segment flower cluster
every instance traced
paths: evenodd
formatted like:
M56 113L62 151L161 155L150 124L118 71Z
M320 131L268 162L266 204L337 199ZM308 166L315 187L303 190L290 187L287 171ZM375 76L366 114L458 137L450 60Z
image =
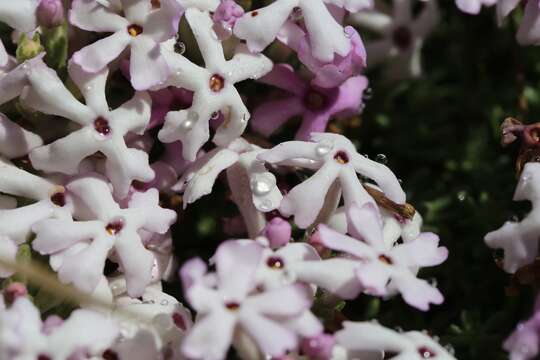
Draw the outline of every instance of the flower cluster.
M385 300L400 294L406 304L423 312L445 300L435 285L421 278L421 268L442 264L449 254L435 233L421 231L422 219L410 203L399 179L388 166L359 153L358 146L342 134L328 131L333 120L345 121L361 113L370 94L365 68L389 58L387 70L391 78L421 76L420 47L439 18L436 0L426 1L417 17L410 1L394 0L392 12L381 11L373 0L279 0L249 4L227 0L19 0L0 3L0 21L22 34L18 42L0 47L0 131L0 276L4 277L0 315L0 358L5 359L226 359L231 348L242 358L382 358L393 353L404 359L454 359L435 339L416 331L399 333L374 323L343 322L338 332L327 316L341 301L370 296ZM223 241L209 260L195 257L178 267L174 254L181 254L183 235L174 225L183 221L183 211L204 196L220 199L217 183L225 179L226 193L238 209L240 238ZM523 225L523 241L510 245L509 269L530 259L522 251L537 246ZM274 138L299 115L303 119L294 140L275 143ZM382 37L364 45L359 28L375 29ZM261 101L265 85L279 89ZM190 311L177 299L185 299Z

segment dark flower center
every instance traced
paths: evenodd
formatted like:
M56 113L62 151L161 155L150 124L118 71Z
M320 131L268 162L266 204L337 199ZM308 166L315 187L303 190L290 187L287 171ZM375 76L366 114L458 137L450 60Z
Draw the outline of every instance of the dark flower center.
M159 0L151 0L151 4L154 9L160 8L161 6L161 1Z
M103 352L102 356L104 360L118 360L119 358L116 352L113 351L109 349L104 352Z
M255 17L259 14L258 11L253 11L252 13L251 11L251 16L254 17Z
M61 207L65 206L66 202L65 193L63 192L55 192L50 198L51 202L57 206Z
M37 356L37 360L51 360L53 359L49 356L44 354L40 354Z
M347 164L349 161L349 157L345 151L338 151L334 156L334 160L340 164Z
M132 24L127 27L127 30L130 36L135 37L136 37L142 33L143 31L143 27L139 25L135 24ZM154 5L154 2L151 4Z
M94 127L96 131L100 134L104 136L108 135L111 133L111 129L109 125L109 123L106 119L102 117L98 117L94 122Z
M281 269L283 268L285 264L282 258L278 257L269 257L266 262L267 266L273 269Z
M418 353L419 353L421 358L428 359L432 358L436 356L435 352L430 349L426 347L422 347L418 349Z
M172 314L172 318L175 325L182 330L184 330L184 332L187 328L185 321L181 314L176 312Z
M394 43L400 50L404 51L410 48L410 47L412 43L412 34L409 28L405 26L400 26L393 30L392 38Z
M224 88L225 84L225 80L222 76L218 74L215 74L210 78L209 83L210 88L213 92L217 92L221 91Z
M378 257L379 261L380 261L389 265L391 265L393 264L393 260L389 257L383 254L382 254Z
M107 224L106 229L107 233L111 235L115 235L120 232L123 228L124 227L124 223L120 220L117 220Z
M227 302L225 305L226 308L231 311L236 311L240 308L240 304L236 302Z

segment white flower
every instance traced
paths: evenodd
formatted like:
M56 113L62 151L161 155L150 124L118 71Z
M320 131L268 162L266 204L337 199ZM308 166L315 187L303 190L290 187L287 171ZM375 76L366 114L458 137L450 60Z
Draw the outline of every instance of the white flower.
M108 7L93 0L74 0L70 11L69 18L72 24L84 30L98 32L112 32L113 34L90 45L77 52L73 55L72 61L78 64L85 71L94 73L102 71L107 65L118 57L126 48L130 46L130 76L133 87L138 90L145 90L153 86L162 84L170 74L170 70L161 52L161 44L174 37L177 32L182 9L175 0L160 0L160 8L153 10L151 0L120 0L125 18L115 13L115 6Z
M75 310L66 321L50 329L44 330L39 310L25 297L19 297L11 306L4 310L0 310L0 358L7 360L45 359L66 359L80 351L90 354L99 354L113 343L118 334L118 328L114 323L100 314L87 310Z
M234 30L234 34L241 39L245 39L250 50L254 52L260 52L272 42L292 14L301 13L310 38L310 42L313 56L322 62L332 62L335 53L345 57L351 51L351 42L342 26L332 15L327 6L334 5L348 11L354 12L373 6L373 0L278 0L267 6L247 13L237 21Z
M154 264L154 256L144 245L138 232L141 229L162 234L166 233L171 225L176 219L176 212L158 207L159 195L157 189L151 189L143 193L134 193L129 202L129 208L121 208L113 199L107 183L98 177L87 177L72 181L65 187L79 201L78 206L84 210L77 215L85 221L74 221L70 219L51 219L40 222L33 227L36 237L32 244L33 248L42 254L52 255L50 261L52 268L57 271L61 281L72 283L83 291L92 292L101 280L104 266L110 251L114 250L121 268L125 275L129 295L135 297L140 296L152 279L152 268Z
M155 174L148 164L148 154L144 151L128 148L123 137L130 132L143 133L150 118L151 99L147 92L136 92L133 98L115 110L110 110L105 95L105 86L110 71L106 68L94 74L86 73L77 65L71 62L69 66L69 74L85 98L86 104L79 102L65 86L54 71L43 64L31 68L28 75L31 86L25 88L21 98L26 105L41 112L64 117L80 125L80 129L63 138L57 140L50 144L34 149L29 155L35 169L66 174L78 174L80 161L97 152L103 153L107 158L105 165L105 173L113 185L115 195L121 198L127 195L132 180L151 181Z
M346 207L355 202L360 205L366 202L373 202L373 200L364 189L356 174L358 173L374 180L384 192L387 197L397 203L405 203L405 195L396 177L388 167L358 154L353 144L344 136L328 133L311 133L312 142L292 141L282 143L260 155L259 159L274 164L299 166L317 170L312 177L293 188L284 198L280 207L280 212L287 216L294 215L296 224L302 228L306 228L312 224L323 207L327 193L334 182L338 182L341 186Z
M71 218L72 206L70 197L66 195L65 188L50 181L30 173L15 166L8 161L0 158L0 192L3 193L36 201L32 204L16 208L8 207L4 209L0 209L0 235L8 236L18 244L24 243L28 238L31 232L31 228L36 222L50 218L58 218L60 219Z
M169 112L166 117L165 125L159 133L159 139L165 143L181 140L183 145L183 155L186 160L194 161L197 153L201 147L209 138L209 120L220 111L224 114L225 120L218 129L213 140L217 145L225 146L242 134L248 122L250 115L234 85L238 82L248 79L256 79L264 75L272 69L272 62L264 56L250 54L244 46L239 46L233 58L227 61L224 56L222 45L213 29L213 22L209 14L193 8L189 8L185 15L192 29L205 63L204 68L194 64L179 54L170 51L165 55L172 70L172 75L166 84L194 91L193 105L187 110Z
M455 360L455 358L442 346L430 337L421 332L413 331L402 333L388 329L376 323L370 322L355 322L345 321L343 324L344 328L336 333L335 337L338 344L346 349L352 358L357 351L366 352L379 352L398 353L391 358L398 360L422 360L426 359L443 360Z
M485 241L488 246L492 248L499 248L504 250L504 259L503 266L506 272L515 273L520 267L532 263L537 256L538 250L538 244L540 233L540 164L532 162L528 162L524 167L518 184L515 191L513 200L518 201L529 200L532 204L532 209L528 215L520 222L508 221L500 228L485 235Z

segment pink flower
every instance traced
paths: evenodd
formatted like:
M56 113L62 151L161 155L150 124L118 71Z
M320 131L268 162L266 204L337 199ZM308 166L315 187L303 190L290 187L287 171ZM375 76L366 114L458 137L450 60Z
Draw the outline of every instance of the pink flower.
M504 349L510 353L510 360L528 360L536 358L539 352L540 336L540 297L537 297L534 311L535 311L534 315L526 321L519 323L516 329L505 341L503 345Z
M269 244L271 248L279 248L285 245L290 241L291 237L292 228L289 222L280 217L275 217L269 221L263 230L262 234L269 240Z
M286 351L297 348L299 339L295 332L282 323L297 318L310 308L311 296L304 285L297 284L287 285L271 290L258 293L256 289L255 275L261 261L262 247L255 242L247 241L227 241L219 246L214 257L216 266L216 273L207 273L206 265L199 259L194 259L182 266L181 273L187 299L198 313L197 320L182 345L182 351L186 357L198 359L223 359L235 335L235 331L243 331L251 337L262 353L275 357L284 355Z
M388 287L397 289L408 304L424 311L428 310L430 303L439 304L443 302L443 296L439 291L424 280L417 279L415 273L419 267L440 265L446 259L449 253L445 247L438 247L439 240L436 234L428 233L422 233L412 241L394 246L386 244L383 237L382 224L378 211L373 204L368 203L362 206L353 204L348 212L349 231L355 238L343 235L323 225L319 225L319 233L322 244L328 248L345 253L349 262L351 258L358 260L358 267L354 270L357 278L366 293L378 296L384 296L390 293Z
M221 32L226 38L232 34L232 30L237 20L243 16L244 12L243 8L239 5L233 0L222 0L220 4L215 11L212 18L214 22L219 25Z
M63 0L41 0L39 5L37 9L37 18L40 25L47 27L53 27L61 25L64 21L65 17L64 12Z
M299 26L289 21L284 27L278 36L278 39L297 52L299 60L314 74L313 85L324 88L329 88L338 87L347 80L352 77L359 75L362 70L366 67L366 50L358 32L351 26L346 26L344 29L346 36L351 40L351 49L345 56L335 55L333 61L329 62L320 61L312 55L312 51L310 46L309 35Z
M303 119L301 126L295 135L297 140L309 140L311 133L325 131L328 123L332 117L349 113L357 113L361 107L363 91L367 88L368 81L364 76L351 77L338 87L334 88L322 88L303 80L294 72L293 68L285 64L279 64L267 75L261 78L261 82L277 87L288 92L286 97L276 100L271 100L261 105L255 109L251 123L254 130L266 136L270 136L288 120L297 115L301 115Z

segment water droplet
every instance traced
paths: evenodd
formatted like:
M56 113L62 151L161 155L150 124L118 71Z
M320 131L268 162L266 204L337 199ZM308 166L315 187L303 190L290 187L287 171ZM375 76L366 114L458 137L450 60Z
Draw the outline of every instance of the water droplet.
M384 165L386 165L388 161L387 157L386 155L381 153L382 154L377 154L375 158L375 161L380 163Z
M174 47L175 52L181 55L183 55L184 54L186 50L186 46L185 44L180 38L179 34L177 34L175 38L175 42Z
M92 90L92 86L90 85L86 85L88 86L85 86L86 91L91 91Z
M464 190L459 191L456 195L456 196L458 200L458 201L463 202L466 200L467 196L467 192Z
M317 145L315 151L317 156L319 157L323 157L327 155L332 149L333 148L333 144L329 141L325 140L321 140Z
M404 331L402 327L397 326L393 328L395 329L394 330L399 333L403 333Z
M371 87L369 87L365 89L362 96L363 100L369 100L371 99L373 95L373 91Z
M266 178L262 177L260 178L251 180L250 185L252 191L255 196L263 196L269 194L274 184L273 184Z
M249 119L249 115L245 113L244 113L241 120L242 123L246 123Z
M213 112L211 116L211 120L217 120L219 118L220 114L220 112L218 111L214 112Z
M164 299L162 300L161 300L160 304L163 306L167 306L169 304L168 300Z
M430 278L428 281L429 284L433 287L437 287L437 279L435 278Z
M220 40L218 36L214 30L210 30L210 32L211 38L217 41L221 41Z
M346 28L345 28L343 32L344 32L345 37L349 38L349 40L352 36L352 34L348 32Z

